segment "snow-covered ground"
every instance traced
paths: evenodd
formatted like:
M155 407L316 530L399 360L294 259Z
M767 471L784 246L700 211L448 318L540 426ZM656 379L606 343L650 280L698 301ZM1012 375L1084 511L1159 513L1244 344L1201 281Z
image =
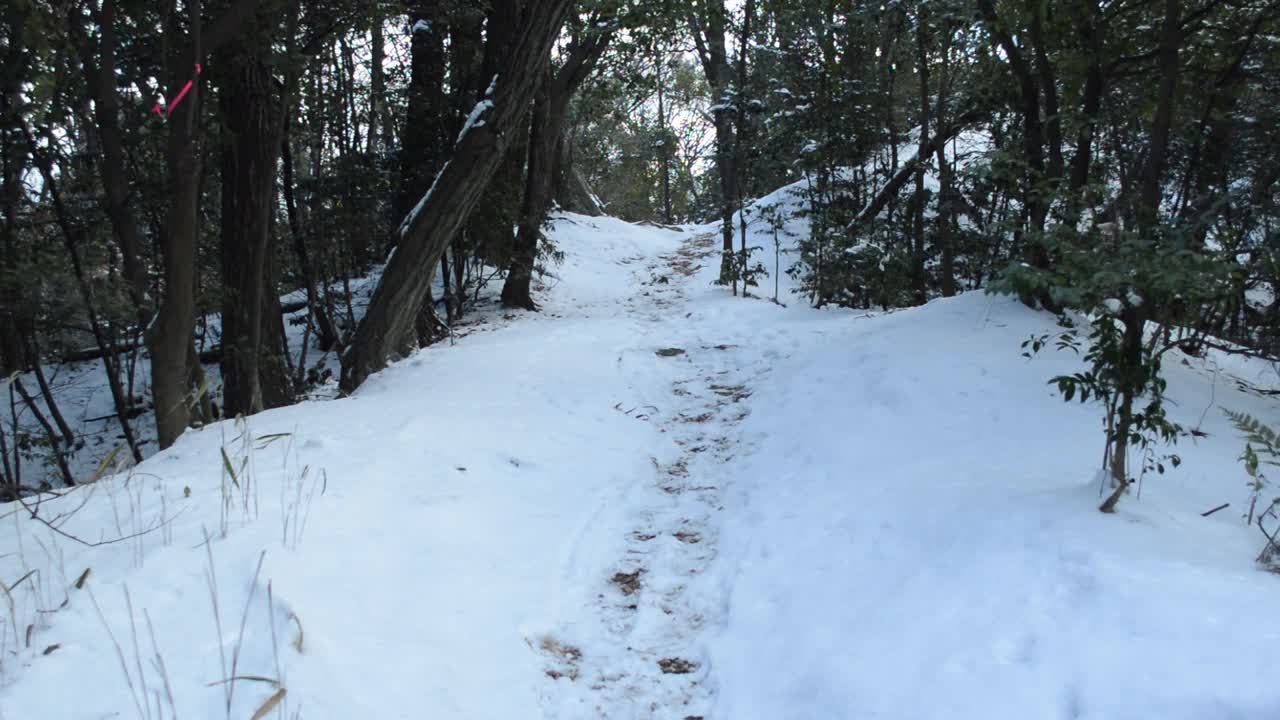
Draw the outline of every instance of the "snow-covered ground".
M1053 319L1004 299L972 294L886 315L811 310L782 283L784 307L711 285L719 263L710 227L673 231L563 215L553 232L566 257L537 314L494 315L456 343L430 347L369 380L351 399L309 402L252 417L246 428L227 423L194 431L132 472L39 504L39 520L15 506L0 521L0 575L9 590L0 609L1 718L254 718L388 718L1280 718L1280 691L1270 673L1280 579L1253 565L1261 537L1239 519L1249 494L1236 457L1244 446L1219 412L1222 407L1276 419L1276 401L1240 391L1234 378L1273 386L1275 370L1255 361L1173 358L1167 365L1173 418L1209 434L1180 448L1182 468L1151 478L1110 517L1096 512L1102 431L1096 407L1062 402L1045 382L1080 362L1051 350L1028 362L1018 346L1031 335L1054 331ZM1232 507L1205 518L1199 514L1226 501Z

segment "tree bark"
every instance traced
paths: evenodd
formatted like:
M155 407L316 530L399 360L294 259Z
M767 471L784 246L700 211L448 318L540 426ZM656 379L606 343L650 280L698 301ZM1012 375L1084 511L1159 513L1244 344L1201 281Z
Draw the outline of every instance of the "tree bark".
M517 239L515 229L520 219L527 149L529 115L527 111L517 127L513 141L507 149L479 204L480 210L474 213L467 225L470 242L465 242L462 236L455 237L454 246L454 278L455 312L461 312L465 295L465 270L471 257L478 257L500 268L510 263L514 257ZM510 52L520 32L519 23L521 1L515 0L492 0L486 26L486 39L478 84L474 89L476 97L482 98ZM466 119L466 113L461 113L457 120L459 130Z
M375 2L370 4L371 47L370 52L370 105L368 113L367 138L365 143L366 153L372 158L377 158L382 153L382 125L386 95L386 86L384 66L385 55L382 7L381 3Z
M32 30L28 21L31 5L11 3L4 15L7 22L3 29L8 42L0 59L0 213L4 217L0 226L0 249L4 271L0 276L0 364L6 376L24 369L23 328L31 314L24 297L20 273L17 225L19 205L25 193L22 180L27 167L27 155L19 150L21 139L19 109L23 103L21 92L33 54L28 49L27 34Z
M658 111L658 124L662 134L661 143L661 184L663 215L663 224L670 224L672 220L671 170L672 159L671 155L669 123L666 112L664 78L663 70L667 62L664 56L664 49L658 45L655 53Z
M875 195L871 201L845 229L850 236L856 234L882 211L889 202L914 175L919 164L927 161L928 156L933 153L945 143L978 118L979 114L976 110L969 110L950 124L945 130L941 130L922 148L925 152L924 156L917 154L910 162L903 165L884 187Z
M122 258L123 272L140 327L145 327L150 318L150 286L147 268L142 258L144 241L130 201L130 180L126 169L123 134L119 123L119 102L116 87L116 35L115 28L116 0L104 0L99 17L100 33L97 48L98 63L94 59L94 45L87 37L76 13L68 14L71 35L77 39L89 91L93 101L94 118L100 142L101 159L100 168L103 183L105 207Z
M396 213L403 218L430 187L449 148L447 136L450 119L450 105L445 86L446 55L445 51L446 19L434 0L422 0L415 3L410 12L411 31L410 46L410 79L404 128L400 153L400 191L396 205Z
M1098 23L1099 8L1097 0L1083 0L1077 25L1077 31L1088 57L1082 107L1083 120L1077 133L1075 153L1072 158L1068 181L1071 202L1077 205L1081 202L1081 194L1088 184L1093 155L1093 145L1105 82L1102 66L1102 40Z
M571 0L542 0L530 3L524 12L524 31L513 47L490 96L477 109L478 118L485 121L465 129L445 167L440 171L434 186L401 223L396 252L389 261L368 308L343 359L342 390L350 392L387 363L405 344L430 284L430 274L424 271L435 267L449 242L462 226L497 169L541 81L552 45L572 4Z
M3 214L3 224L0 229L5 274L0 280L0 361L5 376L24 369L24 354L21 339L22 318L25 314L19 280L16 222L18 202L22 193L21 185L22 163L13 138L14 132L10 126L11 108L16 102L18 78L4 77L4 87L0 87L0 210Z
M163 262L163 292L147 339L152 365L152 392L155 405L158 441L162 449L171 446L191 423L189 355L194 333L197 247L199 232L199 205L202 164L199 144L202 136L200 78L195 76L191 91L166 120L167 137L166 158L168 201L160 245ZM253 9L258 0L235 0L211 27L207 37L202 37L200 0L189 0L187 17L192 21L189 36L177 15L171 15L165 33L175 50L166 58L168 97L173 97L186 82L193 79L194 65L232 36Z
M531 295L531 282L537 255L537 246L552 203L556 165L560 159L559 145L562 141L570 99L589 76L612 40L615 30L610 26L602 29L601 23L612 21L595 16L588 24L586 34L575 39L562 66L546 79L535 100L529 137L526 180L517 236L508 274L502 290L501 300L505 306L537 310Z
M54 174L53 164L48 155L42 153L26 125L22 124L20 129L27 142L29 150L36 164L53 205L57 222L76 282L76 286L86 311L91 331L99 348L103 349L103 364L121 428L135 461L142 461L141 452L129 422L128 411L129 401L120 382L118 356L108 350L114 347L113 340L106 336L95 305L92 289L80 253L84 232L81 226L73 224L70 211L63 202L59 186L58 176ZM50 130L46 128L46 137L51 147L53 143Z
M573 140L572 134L567 127L557 145L558 159L555 165L554 196L555 200L564 210L590 216L600 216L604 214L604 209L592 191L586 179L574 163Z
M1181 0L1164 0L1165 11L1159 50L1160 83L1158 92L1156 109L1151 128L1146 161L1143 167L1137 216L1140 227L1149 230L1155 226L1158 216L1162 190L1162 181L1167 163L1168 147L1174 113L1175 93L1179 71L1179 52L1182 36L1180 26Z
M733 100L729 95L730 74L725 37L727 22L725 0L706 0L701 11L692 6L687 13L699 58L712 93L716 151L715 155L716 169L721 188L722 259L719 283L725 285L733 284L734 227L733 218L736 200L738 196L737 169L734 164Z
M283 140L284 117L282 91L271 75L271 18L259 14L220 57L219 96L225 130L222 135L222 197L221 230L223 268L222 351L223 406L226 417L255 414L270 406L264 399L263 375L278 377L278 370L265 367L282 359L264 338L264 329L270 330L269 322L280 323L279 312L269 312L269 304L278 304L274 279L270 273L270 242L277 161ZM282 393L275 387L275 400Z
M528 163L525 188L518 229L510 266L501 293L503 306L537 311L537 306L531 295L531 282L535 264L537 247L551 196L551 181L553 174L550 164L554 163L556 144L559 138L556 126L562 121L553 117L554 110L551 86L555 78L549 78L538 92L532 113L528 151Z
M917 51L917 73L919 81L919 105L920 113L915 181L915 192L913 212L912 284L916 305L924 305L927 301L926 247L924 214L927 202L924 181L931 151L929 141L930 111L927 25L929 21L925 1L917 5L916 31Z
M338 334L317 287L324 281L319 276L308 245L308 237L295 195L294 163L290 133L290 121L286 113L281 149L282 161L282 188L293 247L303 279L307 299L306 303L316 334L320 349L327 352L338 344Z

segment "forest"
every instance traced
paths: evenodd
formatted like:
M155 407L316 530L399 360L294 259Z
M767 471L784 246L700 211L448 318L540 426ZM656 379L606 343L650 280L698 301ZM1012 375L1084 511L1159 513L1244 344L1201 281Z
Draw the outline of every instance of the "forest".
M723 285L755 285L765 272L745 240L747 224L779 221L738 212L752 199L803 178L810 229L788 271L802 280L802 303L889 309L983 287L1016 293L1028 304L1054 311L1120 301L1116 365L1140 395L1159 348L1142 348L1140 328L1154 322L1186 347L1213 345L1272 358L1277 350L1277 198L1280 194L1280 75L1277 3L1258 0L879 2L813 1L359 2L264 0L166 2L13 0L2 10L4 70L0 86L4 273L0 285L0 352L12 408L1 435L6 491L76 482L81 466L68 461L93 440L95 460L115 449L136 459L171 444L189 427L294 403L333 376L348 393L389 360L441 340L493 284L506 307L537 310L530 284L557 256L542 231L554 207L664 225L721 219ZM89 360L110 395L110 416L79 424L59 404L60 367ZM359 298L351 283L373 273L376 292Z

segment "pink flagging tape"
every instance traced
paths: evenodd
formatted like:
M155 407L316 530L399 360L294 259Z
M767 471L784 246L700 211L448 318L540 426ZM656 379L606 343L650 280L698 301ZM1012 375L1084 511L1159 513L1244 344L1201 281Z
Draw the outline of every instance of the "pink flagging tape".
M163 110L160 103L156 103L151 110L153 114L169 117L177 106L192 88L195 78L202 72L202 66L197 62L194 67L195 69L195 75L192 79L188 80L173 100L167 104Z

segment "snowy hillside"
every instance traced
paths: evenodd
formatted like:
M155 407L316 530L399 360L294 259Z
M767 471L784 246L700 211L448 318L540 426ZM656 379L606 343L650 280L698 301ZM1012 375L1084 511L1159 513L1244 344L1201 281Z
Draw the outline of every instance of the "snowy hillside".
M11 506L0 525L0 576L8 590L0 622L1 718L677 718L1280 718L1280 693L1270 673L1280 579L1254 566L1261 539L1240 517L1249 495L1237 457L1243 446L1221 409L1275 418L1277 402L1239 387L1275 385L1275 370L1254 360L1174 358L1167 365L1173 419L1208 435L1180 448L1182 467L1153 477L1111 517L1096 512L1103 432L1097 407L1063 403L1045 381L1079 366L1076 355L1047 351L1029 362L1018 347L1029 335L1055 332L1053 317L977 293L885 315L811 310L780 288L786 306L736 297L711 283L719 266L713 227L673 231L567 214L552 231L567 260L543 295L540 315L495 316L456 343L433 346L379 374L348 399L312 402L194 431L129 474L40 501L36 514Z

